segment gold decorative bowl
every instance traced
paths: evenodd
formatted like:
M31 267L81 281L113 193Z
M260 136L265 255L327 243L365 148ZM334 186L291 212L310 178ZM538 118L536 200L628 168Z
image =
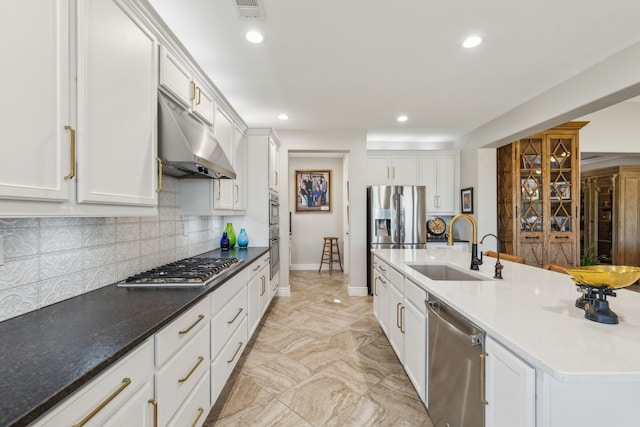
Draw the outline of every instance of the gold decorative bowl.
M612 265L595 265L593 266L585 266L566 269L567 273L571 276L573 281L578 285L586 285L599 288L603 287L614 288L622 288L630 285L636 282L640 277L640 267Z

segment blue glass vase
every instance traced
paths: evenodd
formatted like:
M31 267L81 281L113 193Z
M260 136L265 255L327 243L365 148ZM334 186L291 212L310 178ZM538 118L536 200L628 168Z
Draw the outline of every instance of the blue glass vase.
M246 248L248 245L248 236L245 230L245 228L241 228L240 232L237 238L237 242L239 247L242 248Z
M230 242L227 232L223 232L220 242L220 246L221 250L229 250L230 246Z

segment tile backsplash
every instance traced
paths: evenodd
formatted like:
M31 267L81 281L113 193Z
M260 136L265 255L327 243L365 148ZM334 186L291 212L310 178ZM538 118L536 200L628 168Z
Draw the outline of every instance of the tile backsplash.
M177 196L178 180L164 176L163 190L159 195L158 215L152 217L84 218L32 218L0 219L0 234L4 239L4 264L0 266L0 321L8 319L119 281L130 275L163 264L218 248L220 236L224 228L223 216L179 216L177 208Z

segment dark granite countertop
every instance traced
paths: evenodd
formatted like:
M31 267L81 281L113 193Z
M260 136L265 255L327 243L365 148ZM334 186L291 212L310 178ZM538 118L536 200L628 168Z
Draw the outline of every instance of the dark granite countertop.
M26 426L99 374L241 270L268 251L267 247L251 247L246 249L218 250L205 253L200 256L236 257L244 261L204 288L161 289L146 289L120 288L113 284L0 323L0 426Z

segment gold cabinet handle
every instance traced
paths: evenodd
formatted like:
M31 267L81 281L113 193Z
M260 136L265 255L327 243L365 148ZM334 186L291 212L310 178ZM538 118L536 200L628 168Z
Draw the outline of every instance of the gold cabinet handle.
M200 407L198 409L198 415L191 426L191 427L195 427L198 423L199 420L204 412L204 408Z
M196 105L200 105L201 101L201 91L200 87L196 87L197 94L197 98Z
M261 276L261 291L260 296L262 296L265 292L265 276Z
M252 271L256 271L260 269L261 267L261 265L257 265L256 267L252 269Z
M485 395L485 368L486 358L488 355L485 351L479 355L480 359L480 387L479 394L481 403L486 405L488 402Z
M235 321L238 317L243 311L243 308L239 308L239 309L236 315L229 321L227 321L227 324L231 324L235 322Z
M157 157L156 159L158 166L158 185L156 191L157 192L158 192L162 191L163 181L162 182L163 170L163 165L161 157Z
M279 179L279 176L278 171L274 171L275 173L275 184L276 186L280 183L278 183Z
M65 130L69 130L70 134L70 173L64 177L65 180L69 180L75 177L76 171L76 133L75 129L71 126L65 126Z
M158 427L158 404L156 400L154 399L149 399L148 402L149 403L152 405L153 405L153 415L154 419L153 424L154 427Z
M396 324L399 329L401 329L400 318L400 311L401 303L397 303L396 312Z
M237 185L233 186L235 187L235 202L237 203L239 200L239 186Z
M243 346L243 342L239 342L238 346L231 359L226 361L228 362L226 363L232 363L236 357L238 353L242 347Z
M179 331L179 334L185 334L187 333L195 327L200 321L204 319L205 316L201 314L197 317L199 318L190 326L187 329Z
M196 85L194 81L191 81L191 95L190 100L193 101L195 99L196 95Z
M198 367L202 362L204 359L203 355L198 357L198 361L195 365L189 372L185 377L178 379L178 382L181 383L186 382Z
M405 333L404 326L404 313L405 307L403 306L401 306L400 311L400 329L403 334Z
M131 378L123 378L122 385L94 409L82 420L78 423L73 425L72 427L81 427L85 425L89 421L99 412L105 407L116 397L127 387L132 383Z
M220 179L217 179L218 189L218 194L216 200L220 200L221 198L221 183Z

